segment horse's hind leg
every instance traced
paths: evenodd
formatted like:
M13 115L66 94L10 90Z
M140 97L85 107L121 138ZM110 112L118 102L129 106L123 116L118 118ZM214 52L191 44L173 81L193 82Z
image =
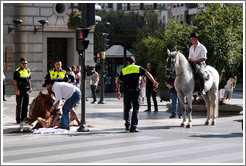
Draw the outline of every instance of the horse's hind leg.
M211 125L216 125L216 102L218 102L218 98L217 95L219 95L215 92L216 93L211 92L210 104L210 108L212 112L212 121Z
M209 92L207 92L203 97L205 101L206 105L207 113L207 118L204 125L208 125L209 124L210 116L210 103L209 96Z

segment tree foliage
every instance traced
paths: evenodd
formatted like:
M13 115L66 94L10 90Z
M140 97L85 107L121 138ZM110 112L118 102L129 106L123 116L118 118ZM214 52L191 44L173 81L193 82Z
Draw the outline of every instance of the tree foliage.
M222 4L206 4L208 7L208 9L197 14L197 15L192 25L182 24L177 22L173 20L169 20L166 26L158 32L158 35L150 35L142 40L142 44L143 43L146 49L146 54L150 59L158 64L157 69L160 86L164 86L165 77L164 73L166 65L167 52L167 48L172 51L177 50L183 53L188 58L189 48L191 44L189 37L192 32L197 32L200 36L200 41L208 50L206 63L216 68L220 73L224 68L226 72L226 79L229 77L240 76L243 72L243 9L241 4L230 4L222 6Z

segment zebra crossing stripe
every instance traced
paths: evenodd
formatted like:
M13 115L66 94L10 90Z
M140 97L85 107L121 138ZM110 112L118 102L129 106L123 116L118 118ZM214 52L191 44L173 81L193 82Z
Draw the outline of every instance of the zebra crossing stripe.
M78 159L103 155L108 155L125 152L129 152L137 150L141 151L150 149L163 147L164 148L173 145L179 145L179 144L199 142L200 141L195 140L191 140L183 139L183 140L176 141L178 140L166 141L159 141L155 142L154 139L152 143L143 143L135 145L131 144L125 144L124 140L121 140L120 144L124 145L120 147L115 147L107 148L84 151L82 150L86 148L84 146L88 147L92 147L89 145L96 146L92 144L97 143L95 142L89 142L83 143L80 145L74 145L70 147L71 149L81 147L81 151L76 151L69 153L60 153L54 149L57 153L53 155L47 155L46 153L42 153L43 150L47 148L47 147L44 147L40 148L40 154L41 155L37 156L36 155L32 156L33 152L29 151L29 154L22 155L22 158L15 158L10 154L6 155L4 154L4 162L11 161L15 163L23 163L27 162L36 163L49 163L53 162L58 163L62 160L62 161L69 160L69 162L73 162L73 159ZM109 145L111 142L111 140L108 140ZM8 160L6 160L6 157L8 157ZM51 150L53 149L49 147L48 147ZM30 159L31 156L31 161Z

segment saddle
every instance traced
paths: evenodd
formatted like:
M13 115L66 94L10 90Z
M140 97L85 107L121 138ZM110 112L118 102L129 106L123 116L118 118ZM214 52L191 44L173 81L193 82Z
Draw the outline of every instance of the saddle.
M204 87L203 88L200 81L200 77L199 72L200 66L198 64L194 63L192 64L195 66L192 66L195 83L194 93L195 92L200 92L202 91ZM205 75L205 80L209 80L209 74L205 69L205 73L204 77Z

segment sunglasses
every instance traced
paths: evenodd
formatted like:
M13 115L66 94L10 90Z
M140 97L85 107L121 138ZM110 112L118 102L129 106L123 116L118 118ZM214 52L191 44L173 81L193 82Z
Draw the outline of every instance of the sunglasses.
M26 65L28 63L23 63L21 64Z

